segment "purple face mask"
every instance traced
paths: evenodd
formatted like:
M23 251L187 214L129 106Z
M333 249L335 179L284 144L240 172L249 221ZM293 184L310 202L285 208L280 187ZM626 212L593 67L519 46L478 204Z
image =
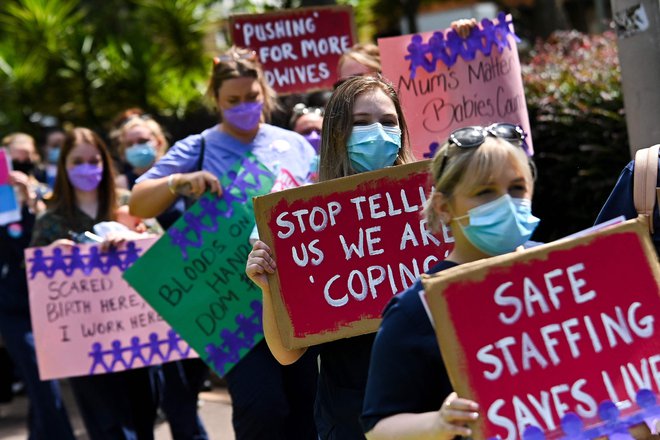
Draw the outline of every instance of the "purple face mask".
M321 138L320 133L316 131L313 131L310 133L302 136L314 147L314 149L318 152L320 146Z
M254 129L259 123L261 118L263 106L263 102L248 102L246 103L239 104L229 109L223 111L223 119L231 125L244 131L248 131Z
M77 189L84 191L91 191L97 188L102 179L103 173L103 165L94 165L85 163L67 169L67 173L72 185Z

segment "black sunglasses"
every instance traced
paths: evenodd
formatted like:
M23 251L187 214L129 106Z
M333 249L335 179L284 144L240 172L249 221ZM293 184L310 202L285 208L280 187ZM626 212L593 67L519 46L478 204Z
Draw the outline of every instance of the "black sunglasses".
M522 128L518 125L509 123L496 123L486 127L476 126L471 126L458 129L452 132L449 137L448 142L450 145L454 145L460 148L476 148L482 145L488 136L491 136L503 139L513 144L522 148L528 155L528 148L525 142L526 134ZM443 174L448 158L448 149L445 149L444 154L437 179Z

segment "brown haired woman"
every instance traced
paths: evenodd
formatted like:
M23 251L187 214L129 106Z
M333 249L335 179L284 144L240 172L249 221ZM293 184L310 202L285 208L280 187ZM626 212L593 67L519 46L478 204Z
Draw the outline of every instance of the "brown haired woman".
M66 136L60 155L51 208L36 220L31 246L55 245L64 246L75 244L70 238L70 230L77 235L91 230L96 223L113 220L121 198L116 191L111 158L105 145L97 134L86 128L76 128ZM92 440L116 440L153 439L153 429L156 413L157 404L151 384L155 371L150 367L116 373L72 378L70 382L88 433ZM108 241L116 245L126 237L116 235Z
M158 215L182 195L198 196L208 190L218 195L223 193L217 177L225 175L250 152L276 175L284 168L302 183L308 175L315 153L312 147L298 134L265 123L274 107L274 93L265 80L264 74L254 52L240 48L232 48L215 59L208 93L217 107L220 124L175 143L163 158L137 180L130 205L132 213L141 217L152 217ZM311 353L297 366L283 367L273 357L265 343L261 341L226 376L233 407L233 424L237 439L316 439L312 409L316 389L317 367L315 354Z
M319 180L324 181L414 161L409 146L407 128L399 100L391 84L378 77L356 76L348 79L336 89L325 108L320 155ZM321 365L315 415L320 438L324 440L354 440L365 439L359 420L366 383L371 347L375 336L371 334L325 343L320 346ZM267 278L267 274L274 273L275 264L271 257L270 249L262 241L257 241L247 261L246 272L263 291L264 335L269 346L277 360L286 365L298 362L306 349L289 350L284 347L275 320Z

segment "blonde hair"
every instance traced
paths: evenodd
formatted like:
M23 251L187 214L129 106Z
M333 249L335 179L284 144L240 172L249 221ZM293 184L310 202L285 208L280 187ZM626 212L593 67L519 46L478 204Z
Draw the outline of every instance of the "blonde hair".
M150 117L145 117L144 115L138 116L136 115L131 117L121 126L121 130L119 138L120 144L120 154L123 155L127 147L125 136L128 131L137 127L143 127L150 131L150 132L157 140L159 144L157 151L157 158L159 158L166 152L169 147L169 144L165 136L160 124Z
M11 144L27 144L31 145L29 155L32 162L36 164L40 162L40 157L36 147L35 139L30 135L26 133L20 132L16 132L8 135L2 138L1 145L3 147L11 148Z
M274 90L270 87L266 79L261 65L254 50L233 46L220 56L214 58L212 73L207 92L207 98L213 101L214 106L217 103L218 95L223 82L227 80L245 77L255 78L262 88L264 98L263 109L263 115L266 121L269 122L272 112L277 109L276 94Z
M359 43L355 45L341 56L338 62L338 69L341 69L346 60L350 58L358 63L367 67L375 72L379 73L381 69L380 53L377 45L371 43L363 44Z
M503 139L491 136L487 136L483 144L473 148L462 148L446 142L436 153L430 165L430 174L433 181L433 190L441 193L450 200L459 187L472 187L480 185L492 180L495 174L500 170L510 167L512 163L520 170L532 192L534 182L533 163L522 148ZM432 232L438 232L439 220L433 206L433 197L429 197L424 208L423 214Z

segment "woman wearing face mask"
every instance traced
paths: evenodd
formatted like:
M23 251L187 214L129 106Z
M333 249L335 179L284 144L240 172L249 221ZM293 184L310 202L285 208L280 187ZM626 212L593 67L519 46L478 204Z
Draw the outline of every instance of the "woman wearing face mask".
M299 181L304 182L315 154L314 150L299 134L266 124L274 105L274 93L268 85L255 52L240 48L232 48L215 59L208 94L218 108L219 124L197 135L193 135L174 144L163 158L138 179L133 191L130 207L133 214L142 217L156 216L181 195L197 197L207 191L221 196L222 189L217 178L226 174L250 152L276 175L284 168ZM312 352L297 366L282 367L271 355L265 343L261 341L225 376L232 399L233 424L237 439L316 439L312 410L317 374L316 358Z
M294 131L302 135L314 148L318 153L320 146L321 136L321 132L323 121L323 116L324 112L322 108L314 107L308 107L303 103L297 103L292 110L292 115L289 126Z
M526 155L522 129L511 124L496 124L487 128L469 127L453 131L449 141L436 154L430 169L435 183L435 192L424 207L429 226L437 230L443 224L449 227L455 240L455 247L445 260L430 269L428 273L435 273L466 263L510 252L527 242L539 221L531 212L531 201L533 190L533 165ZM420 280L391 300L384 312L384 317L373 347L362 420L369 439L451 439L457 436L471 436L470 424L479 417L479 405L475 402L460 398L453 392L444 366L434 330L418 294L422 288Z
M208 368L199 358L165 363L160 368L160 374L162 378L161 405L169 423L171 433L174 440L203 440L207 438L206 430L198 414L197 408L199 392L208 376ZM159 159L165 154L169 146L160 124L148 115L141 113L129 115L118 130L119 150L127 165L123 174L117 177L118 186L132 189L137 178L145 172ZM164 230L168 228L185 212L185 202L180 198L156 218Z
M132 189L136 179L146 171L159 159L164 155L169 146L161 127L155 120L148 116L143 115L141 116L131 116L121 127L119 133L119 144L120 154L127 165L124 170L124 174L120 175L117 180L118 186L125 188Z
M53 128L47 133L44 146L43 147L45 166L46 182L51 189L54 185L57 169L57 164L62 145L64 140L65 134L60 128Z
M35 216L46 210L41 198L48 188L38 182L33 174L38 157L32 136L20 133L7 136L3 143L12 161L13 169L9 175L10 182L17 194L21 213L21 220L0 226L0 334L19 375L26 385L26 389L29 399L28 438L36 440L56 438L66 440L74 440L74 436L61 395L58 382L53 380L41 381L39 377L28 299L28 286L25 272L24 253L30 242L35 221Z
M49 245L72 246L70 231L77 235L89 231L99 222L115 220L115 212L119 205L126 203L127 194L117 194L111 160L104 143L97 134L86 128L74 128L66 137L60 154L52 201L47 211L36 220L31 246L45 246ZM155 390L152 386L155 372L153 368L142 368L134 370L93 376L71 378L70 382L90 439L95 440L152 440L157 403ZM108 244L119 244L126 237L118 234L108 239Z
M397 95L391 85L379 77L362 76L348 79L335 90L326 107L321 145L319 175L320 181L324 181L390 166L412 162L405 121ZM374 335L364 335L323 344L319 347L321 361L317 399L315 405L316 424L321 438L342 440L365 439L359 421L367 376L370 353ZM274 273L275 265L268 246L258 240L254 245L246 264L246 273L263 290L263 317L265 338L275 357L284 365L295 363L305 353L306 349L288 350L283 346L275 320L267 275Z
M40 157L36 149L35 142L33 137L25 133L18 132L9 135L3 138L1 146L9 148L12 164L12 169L32 178L35 181L46 183L46 174L41 165Z

